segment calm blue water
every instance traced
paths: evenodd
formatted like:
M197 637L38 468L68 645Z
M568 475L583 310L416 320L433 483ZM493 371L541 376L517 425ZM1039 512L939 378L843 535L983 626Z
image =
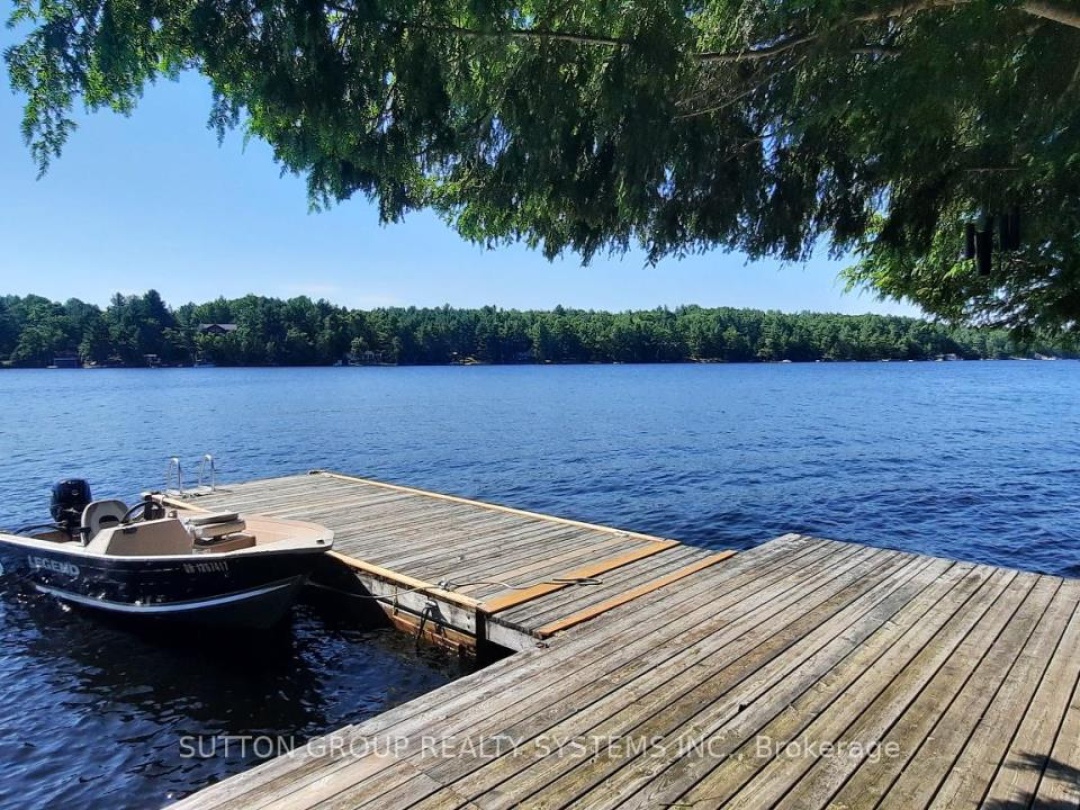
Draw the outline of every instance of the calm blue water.
M788 530L1059 574L1080 575L1080 363L1062 361L725 366L721 365L2 372L0 380L0 527L45 518L50 484L63 477L86 477L97 496L131 498L141 489L162 487L167 457L179 454L191 469L205 451L217 455L221 479L238 480L326 468L642 531L714 547L747 547ZM451 679L451 668L390 634L358 631L303 605L274 641L248 649L142 636L20 592L16 584L1 578L0 747L7 759L0 806L92 806L153 807L252 761L238 756L182 760L180 735L262 733L307 736L360 719Z

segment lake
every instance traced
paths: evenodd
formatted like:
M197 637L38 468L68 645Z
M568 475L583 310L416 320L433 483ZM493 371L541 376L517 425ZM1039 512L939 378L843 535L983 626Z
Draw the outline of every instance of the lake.
M1064 575L1080 575L1080 362L997 362L735 365L0 371L0 527L45 519L52 482L72 476L89 479L96 497L134 498L141 489L163 487L168 457L182 457L189 482L203 453L215 454L220 482L329 469L650 533L711 547L748 547L788 531ZM180 741L186 735L272 734L302 739L366 718L456 677L452 664L391 632L361 630L312 605L301 605L281 631L255 643L162 636L119 627L28 592L8 575L0 577L0 741L7 767L0 785L0 806L154 807L258 761L250 750L185 759Z

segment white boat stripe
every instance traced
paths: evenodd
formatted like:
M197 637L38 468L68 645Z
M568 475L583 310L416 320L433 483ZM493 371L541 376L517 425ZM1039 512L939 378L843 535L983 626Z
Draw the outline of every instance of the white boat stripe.
M252 590L240 592L221 597L164 604L138 605L88 597L35 583L35 587L39 590L62 599L87 606L131 613L148 614L177 613L224 605L249 599L293 586L295 579L289 581Z

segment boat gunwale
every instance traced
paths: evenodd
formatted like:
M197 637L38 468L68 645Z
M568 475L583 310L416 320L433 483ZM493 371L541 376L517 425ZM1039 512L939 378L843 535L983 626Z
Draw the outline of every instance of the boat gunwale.
M194 547L186 554L133 555L105 554L91 550L77 541L57 541L0 531L0 548L18 547L27 550L74 556L88 560L135 562L189 562L193 560L230 559L245 557L315 553L325 553L333 548L334 536L332 531L326 529L325 536L309 538L286 538L243 549L228 551L196 551Z

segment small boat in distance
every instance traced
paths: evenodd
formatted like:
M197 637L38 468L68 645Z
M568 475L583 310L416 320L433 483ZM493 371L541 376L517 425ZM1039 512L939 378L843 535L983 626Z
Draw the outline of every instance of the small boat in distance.
M217 626L266 628L278 623L289 609L320 557L333 546L333 532L318 524L235 513L190 513L173 508L160 493L144 493L142 500L130 507L120 500L92 500L88 483L72 478L53 486L51 509L52 522L0 535L0 554L6 566L26 577L36 589L70 603L127 616L202 622Z

